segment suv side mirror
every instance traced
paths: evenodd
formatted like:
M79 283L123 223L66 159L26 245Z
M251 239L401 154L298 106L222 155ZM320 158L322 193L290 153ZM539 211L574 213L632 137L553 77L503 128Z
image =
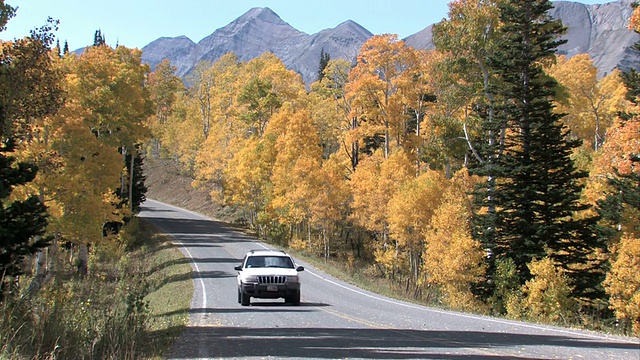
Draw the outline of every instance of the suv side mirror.
M242 270L242 266L240 265L236 266L233 268L238 271L241 271Z
M298 266L296 269L296 271L300 272L303 271L304 271L304 267L302 266Z

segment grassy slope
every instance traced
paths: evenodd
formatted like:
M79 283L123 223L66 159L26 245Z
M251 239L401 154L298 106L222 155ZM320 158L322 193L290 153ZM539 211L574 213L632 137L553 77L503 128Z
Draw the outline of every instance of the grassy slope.
M156 245L151 251L151 266L149 270L147 279L150 285L150 292L145 298L149 306L149 317L147 330L150 335L149 347L146 351L150 358L159 358L163 354L168 353L172 345L189 321L189 311L193 290L192 271L191 267L180 251L173 245L170 239L160 234L151 235L155 240ZM154 233L154 228L148 230Z

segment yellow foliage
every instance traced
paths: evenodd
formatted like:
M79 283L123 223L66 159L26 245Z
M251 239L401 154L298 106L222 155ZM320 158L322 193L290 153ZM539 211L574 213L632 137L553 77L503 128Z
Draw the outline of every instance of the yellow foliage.
M640 238L624 235L619 243L613 252L614 258L612 263L611 270L607 275L604 284L606 292L610 295L609 303L610 308L615 311L616 317L620 320L625 320L630 322L633 330L636 335L640 335Z
M396 151L386 160L381 151L377 151L372 156L362 159L351 179L350 183L353 195L352 210L352 219L359 225L370 231L376 232L386 237L388 230L387 208L390 200L406 181L411 178L414 172L412 164L404 152Z
M470 285L481 280L484 275L484 252L479 242L472 239L470 225L471 215L466 190L472 182L470 178L464 174L456 174L451 186L443 189L443 199L441 205L436 209L429 223L430 227L425 234L426 246L424 252L424 271L428 282L441 286L445 294L443 299L448 306L462 310L474 308L479 308L479 304L473 297L470 290Z
M640 32L640 7L635 7L634 10L628 25L629 29L637 32Z
M524 317L534 321L548 323L556 323L560 321L566 322L575 312L576 308L576 301L570 297L572 289L568 283L569 281L562 268L556 266L551 258L547 257L541 260L534 260L528 266L533 276L533 278L525 283L521 290L524 297L514 296L510 297L507 304L507 311L509 316L516 318Z
M392 274L399 264L396 249L388 244L384 244L375 250L374 253L375 262L383 269L386 275Z
M565 99L558 104L558 111L568 114L564 119L574 135L591 144L591 148L597 150L603 142L606 129L612 125L619 111L623 110L626 104L625 97L626 89L622 82L619 70L615 70L601 79L598 79L597 69L588 54L579 54L568 59L564 56L560 56L555 64L549 67L547 71L552 76L563 86L560 98Z
M288 245L293 249L298 251L303 250L307 247L307 242L299 237L298 236L294 236L290 241L289 239Z
M147 65L141 65L140 52L121 47L115 50L108 47L90 48L81 56L70 56L57 60L56 64L66 76L62 85L65 90L65 102L55 115L40 119L33 119L33 133L29 141L21 144L20 155L37 163L39 167L38 176L32 184L50 210L48 232L57 233L77 243L86 243L100 241L102 237L102 227L105 222L122 219L126 210L118 210L115 205L120 201L114 197L114 191L120 187L124 168L123 155L119 153L119 146L129 147L132 143L144 140L147 135L144 121L148 113L148 96L143 86Z
M410 131L408 131L405 110L408 106L408 100L404 95L417 86L412 80L415 75L420 73L419 63L416 51L407 45L395 35L388 34L374 36L364 43L358 55L357 65L349 73L349 81L345 86L345 96L351 105L349 118L362 118L367 120L361 122L354 136L361 138L378 134L383 135L385 140L384 149L385 157L389 156L391 149L391 139L401 146L407 141Z
M584 192L585 198L592 204L606 196L611 190L608 180L617 177L617 173L623 175L640 174L640 166L633 160L634 154L640 153L640 118L634 117L624 122L618 121L610 128L607 134L607 140L596 154L595 152L589 179ZM640 236L637 232L637 225L640 221L640 210L631 206L624 206L622 213L621 230L635 236Z
M439 206L448 182L440 171L429 170L417 178L410 179L399 189L389 201L388 212L390 234L391 238L398 241L400 246L415 249L420 245L430 221L436 210Z

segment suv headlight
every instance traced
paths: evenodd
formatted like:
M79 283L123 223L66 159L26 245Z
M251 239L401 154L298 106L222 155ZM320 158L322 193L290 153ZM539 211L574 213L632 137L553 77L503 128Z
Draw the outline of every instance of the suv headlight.
M287 276L286 278L286 282L289 283L298 283L299 281L299 277L297 276Z
M247 275L241 277L242 281L246 283L257 283L258 281L258 279L256 275Z

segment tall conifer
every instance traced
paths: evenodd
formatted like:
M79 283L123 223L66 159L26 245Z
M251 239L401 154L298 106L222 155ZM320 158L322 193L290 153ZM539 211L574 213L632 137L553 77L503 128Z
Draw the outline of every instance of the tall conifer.
M507 124L501 151L494 151L495 159L480 165L476 172L491 179L491 184L476 192L476 200L486 209L476 217L477 234L496 259L509 258L513 260L523 283L532 277L527 266L532 260L550 256L565 269L572 280L578 297L584 294L588 285L585 279L589 271L587 257L596 245L594 233L594 218L576 220L572 215L587 208L579 203L582 186L579 181L588 175L576 169L571 158L572 151L581 145L579 141L569 139L568 131L562 122L563 115L555 113L552 102L557 83L543 72L543 62L552 61L556 48L563 42L557 38L565 31L560 21L550 19L546 12L553 7L549 0L512 0L500 4L502 26L498 49L488 62L500 79L493 91L500 97L492 124L485 124L486 128L499 128L499 124Z
M317 77L317 81L321 81L325 75L324 72L331 58L330 54L324 52L324 49L321 49L321 51L318 70Z

